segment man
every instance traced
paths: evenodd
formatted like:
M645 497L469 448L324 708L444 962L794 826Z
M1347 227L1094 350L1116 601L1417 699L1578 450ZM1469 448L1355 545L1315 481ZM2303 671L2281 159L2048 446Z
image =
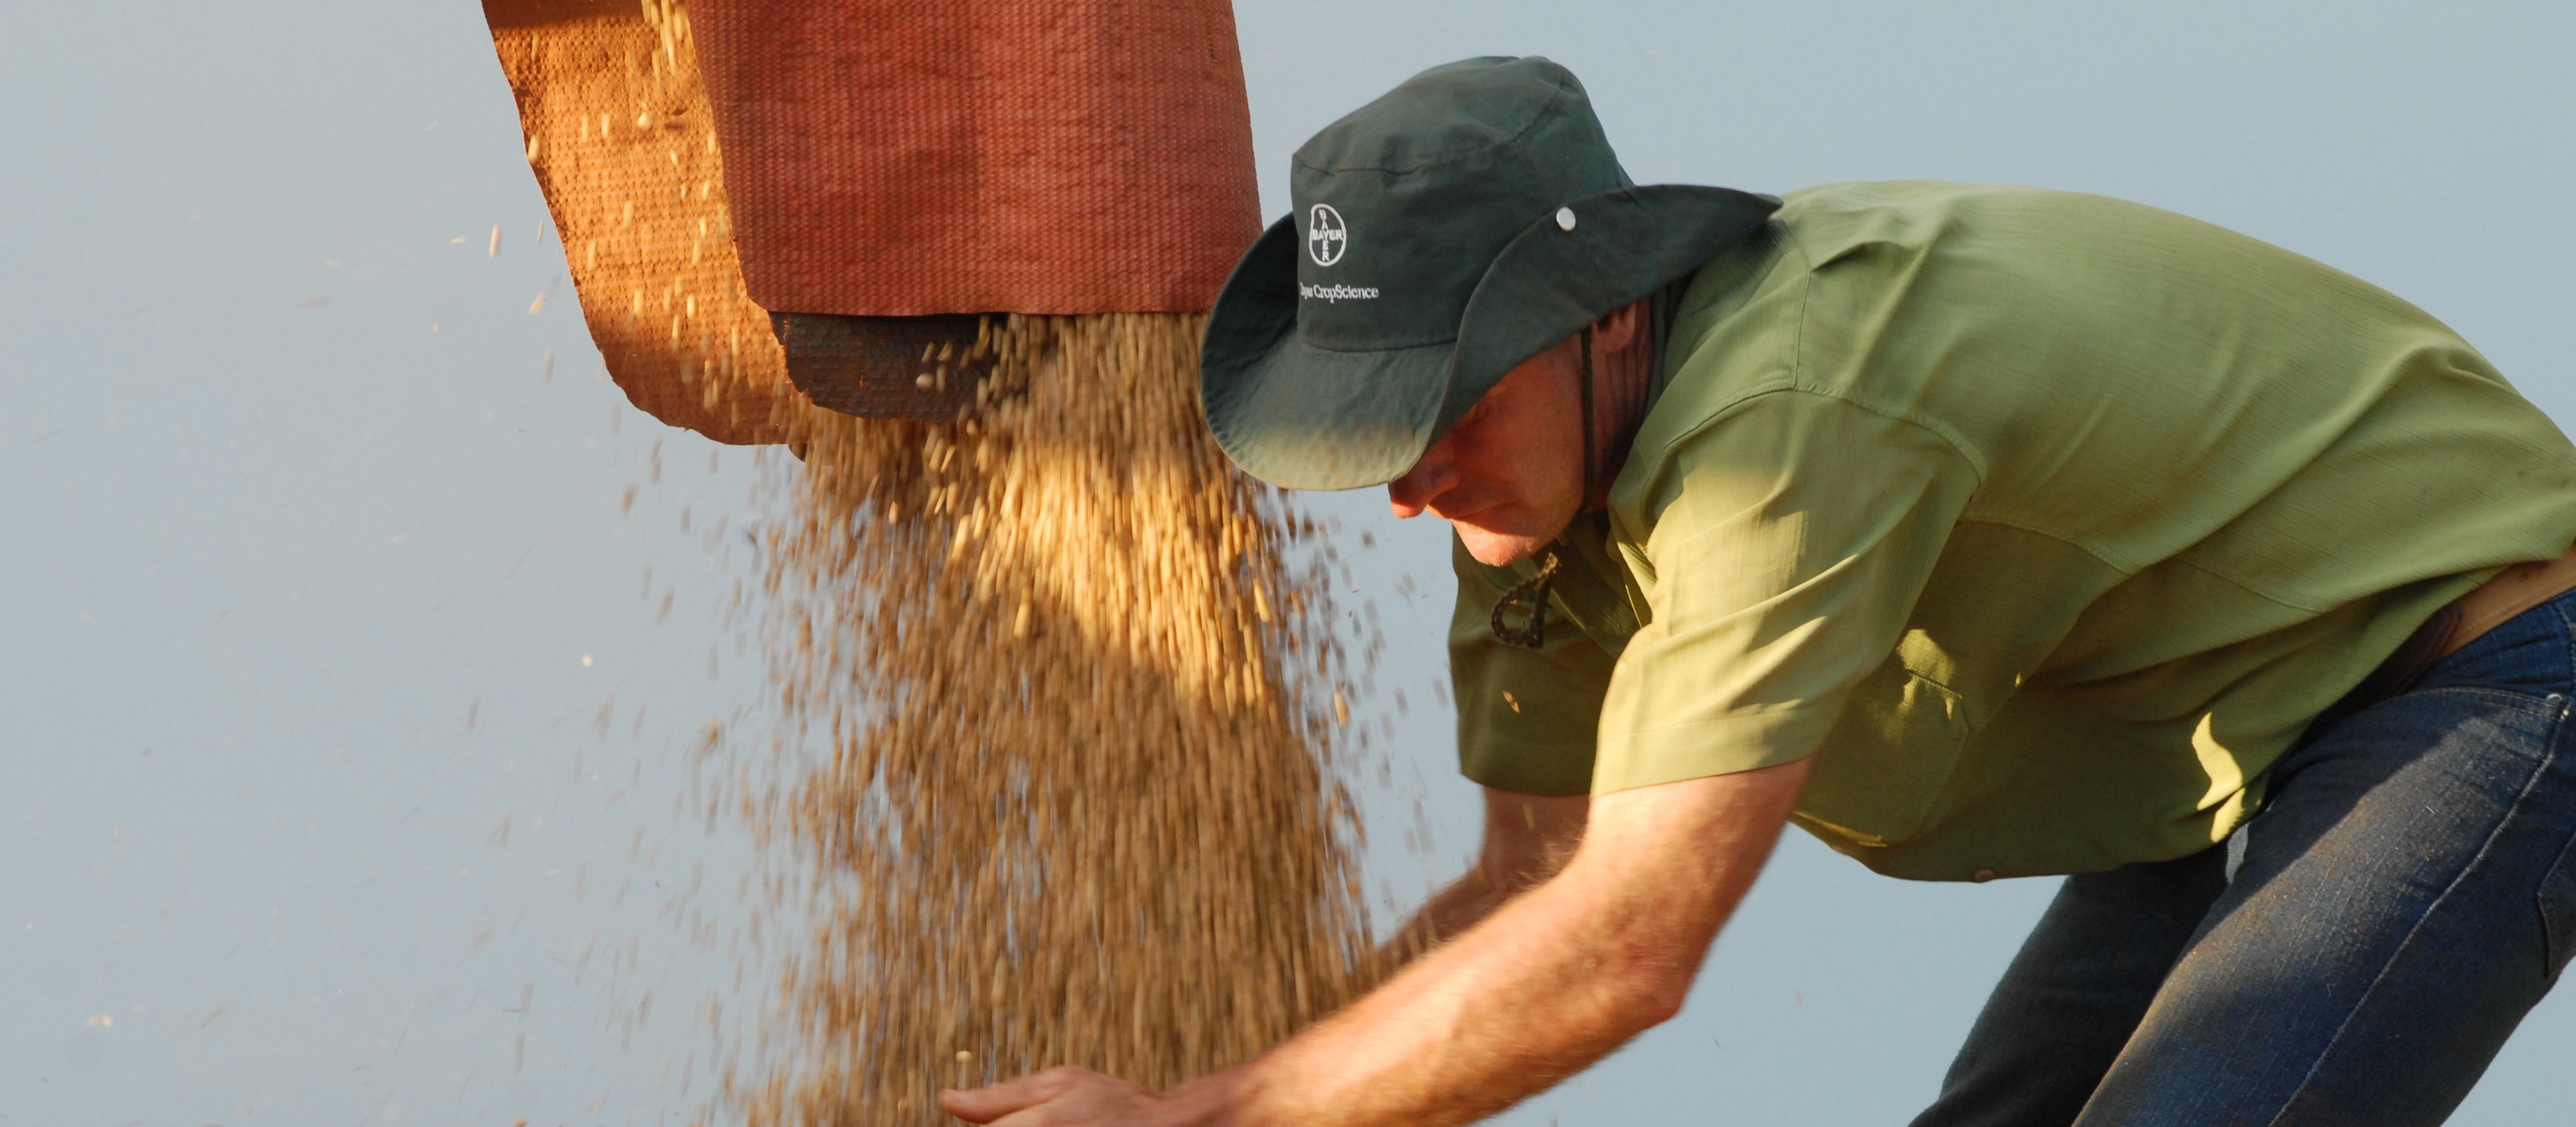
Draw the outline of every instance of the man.
M2462 341L2404 302L2313 262L2181 217L2091 196L1935 184L1833 185L1778 200L1707 188L1629 185L1572 75L1541 59L1477 59L1431 70L1325 130L1297 153L1293 212L1247 252L1214 312L1204 350L1204 406L1218 441L1248 473L1297 489L1386 484L1397 515L1437 512L1458 531L1460 600L1451 640L1464 771L1488 788L1488 845L1478 873L1437 897L1405 933L1427 950L1377 991L1261 1058L1159 1095L1071 1068L944 1098L968 1120L1009 1124L1450 1124L1476 1119L1553 1084L1677 1011L1706 949L1790 820L1881 873L1930 880L2074 873L1998 987L1922 1124L2439 1123L2576 948L2576 753L2566 720L2576 667L2576 449ZM1581 840L1553 875L1547 842Z

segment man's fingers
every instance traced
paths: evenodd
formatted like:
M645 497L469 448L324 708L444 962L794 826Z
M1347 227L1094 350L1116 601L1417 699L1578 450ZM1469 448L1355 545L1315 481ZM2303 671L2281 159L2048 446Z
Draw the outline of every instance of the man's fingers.
M942 1090L938 1096L939 1105L951 1115L971 1123L986 1124L1011 1113L1054 1099L1068 1091L1086 1071L1072 1066L1060 1066L1038 1073L973 1090Z
M987 1110L987 1106L980 1094L982 1090L967 1090L943 1089L937 1093L937 1102L940 1108L951 1116L968 1123L988 1124L1002 1112Z

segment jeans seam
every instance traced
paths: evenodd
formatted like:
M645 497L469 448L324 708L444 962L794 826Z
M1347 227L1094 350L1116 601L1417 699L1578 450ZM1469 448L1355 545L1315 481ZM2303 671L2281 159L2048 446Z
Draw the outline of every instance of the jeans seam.
M2523 809L2559 758L2559 738L2569 712L2568 698L2557 693L2560 698L2557 712L2547 734L2548 751L2534 767L2509 808L2495 824L2474 855L2417 918L2353 1006L2269 1123L2277 1126L2288 1116L2313 1084L2318 1072L2344 1041L2349 1030L2421 932L2424 926L2458 888L2492 854L2497 840Z

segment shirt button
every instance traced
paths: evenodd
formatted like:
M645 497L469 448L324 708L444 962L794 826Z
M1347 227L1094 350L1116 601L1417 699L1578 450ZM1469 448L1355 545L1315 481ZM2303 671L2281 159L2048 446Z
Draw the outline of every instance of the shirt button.
M1971 880L1976 883L1984 883L1993 880L1996 874L1994 869L1986 867L1982 867L1975 870L1971 875Z

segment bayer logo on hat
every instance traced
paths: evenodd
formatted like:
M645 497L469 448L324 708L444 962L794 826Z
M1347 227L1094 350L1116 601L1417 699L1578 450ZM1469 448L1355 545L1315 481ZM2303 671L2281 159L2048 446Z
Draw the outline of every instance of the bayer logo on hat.
M1343 256L1348 244L1347 229L1339 213L1329 205L1318 203L1311 208L1307 244L1310 257L1318 266L1332 266Z

